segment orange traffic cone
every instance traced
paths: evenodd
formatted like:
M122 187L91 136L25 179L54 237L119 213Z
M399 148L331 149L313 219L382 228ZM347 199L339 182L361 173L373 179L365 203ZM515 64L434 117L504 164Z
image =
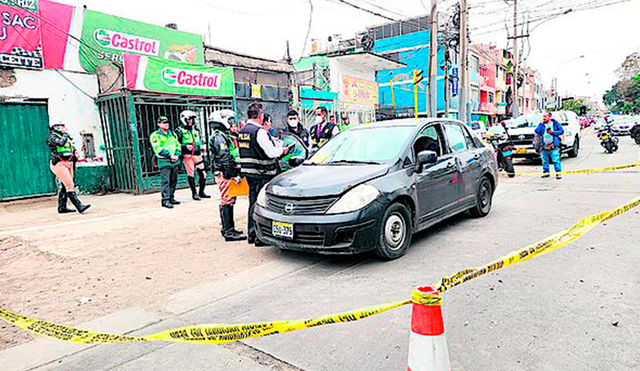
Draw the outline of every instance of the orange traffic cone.
M449 358L441 307L441 303L442 299L439 292L432 287L428 286L417 288L413 293L413 303L411 326L411 334L409 347L408 366L408 371L450 371L451 367Z

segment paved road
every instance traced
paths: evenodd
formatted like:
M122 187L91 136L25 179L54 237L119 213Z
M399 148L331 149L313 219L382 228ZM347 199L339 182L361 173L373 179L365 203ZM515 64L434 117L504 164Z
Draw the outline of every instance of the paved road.
M433 283L441 276L469 266L478 265L543 238L569 226L582 217L616 207L640 194L640 169L635 172L566 176L562 181L533 177L501 178L492 213L484 219L457 217L416 236L409 252L404 258L384 263L369 255L350 257L323 257L293 253L278 254L262 269L176 294L156 323L133 333L142 334L185 324L256 321L302 318L407 298L415 286ZM500 271L452 290L444 295L445 322L450 355L454 370L640 370L640 318L637 314L640 303L640 209L606 223L572 245L523 265ZM203 346L161 343L73 348L74 354L55 358L51 341L38 348L40 353L51 352L51 363L38 368L57 370L197 370L206 369L239 370L398 370L406 368L411 308L407 306L358 323L329 326L224 346ZM582 152L577 159L564 159L565 169L587 168L640 162L640 150L627 138L621 139L621 151L609 156L601 150L592 134L585 133ZM517 166L517 171L537 171L539 166L528 164Z

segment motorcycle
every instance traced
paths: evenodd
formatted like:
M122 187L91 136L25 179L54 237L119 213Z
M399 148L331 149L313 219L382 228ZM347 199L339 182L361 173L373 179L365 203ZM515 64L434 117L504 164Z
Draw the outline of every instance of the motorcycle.
M608 123L598 132L598 136L601 142L601 144L604 148L606 152L611 154L619 149L618 142L619 144L619 139L615 137L612 128L612 124Z
M515 177L515 172L512 155L515 147L511 141L508 131L505 125L503 125L506 134L498 134L488 135L489 140L496 154L499 170L506 172L509 178Z

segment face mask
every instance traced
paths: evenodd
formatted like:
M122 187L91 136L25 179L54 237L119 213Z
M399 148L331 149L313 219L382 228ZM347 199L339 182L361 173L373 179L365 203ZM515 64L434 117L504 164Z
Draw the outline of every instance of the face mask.
M323 122L323 120L322 116L316 116L315 121L316 124L319 124Z
M288 124L293 128L297 128L299 123L300 122L296 119L290 119L289 121L288 119Z

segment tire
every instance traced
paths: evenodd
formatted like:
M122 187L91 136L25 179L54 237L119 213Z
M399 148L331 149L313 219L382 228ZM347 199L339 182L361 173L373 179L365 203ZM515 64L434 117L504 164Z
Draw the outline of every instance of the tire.
M634 139L636 144L640 145L640 130L638 130L635 134Z
M571 150L567 153L570 158L574 158L578 157L579 153L580 144L580 140L577 136L574 141L574 143Z
M479 218L487 216L490 213L492 205L493 187L491 183L487 177L483 177L479 185L477 193L476 202L476 206L475 206L469 210L470 214L474 217Z
M613 153L614 149L613 145L611 141L609 141L605 143L605 149L607 153Z
M511 157L506 157L503 159L504 163L504 169L507 174L509 178L514 178L516 174L515 175L515 171L512 159Z
M378 245L375 251L377 256L385 260L391 260L399 258L405 255L411 243L412 233L412 224L411 213L407 207L401 203L393 203L386 210L378 231Z

